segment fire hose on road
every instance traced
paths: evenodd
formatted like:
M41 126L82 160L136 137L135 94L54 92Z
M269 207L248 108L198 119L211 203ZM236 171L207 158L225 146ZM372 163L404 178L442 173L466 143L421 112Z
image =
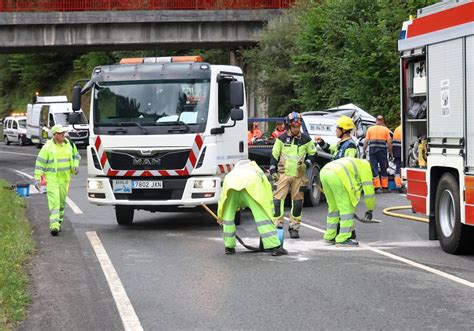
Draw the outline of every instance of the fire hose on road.
M397 206L385 208L383 211L383 213L389 216L406 219L414 221L427 223L430 221L426 218L408 215L397 213L391 212L394 210L399 210L412 209L412 206L408 205L404 205L406 206Z

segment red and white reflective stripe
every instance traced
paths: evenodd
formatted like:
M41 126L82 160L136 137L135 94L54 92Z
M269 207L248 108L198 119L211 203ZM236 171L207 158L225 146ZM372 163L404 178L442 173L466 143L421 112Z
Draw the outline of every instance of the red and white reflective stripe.
M472 22L474 22L474 2L468 2L468 3L461 5L429 15L415 19L412 24L407 27L407 38L410 38L449 28Z
M197 164L198 158L203 146L203 141L201 135L196 135L194 142L189 154L185 167L183 169L165 170L115 170L110 167L105 150L104 150L100 136L96 136L95 141L95 146L99 160L104 172L107 176L122 177L146 177L157 176L155 177L164 176L185 176L189 175Z
M219 164L218 167L218 173L221 174L225 174L230 172L234 166L234 164Z

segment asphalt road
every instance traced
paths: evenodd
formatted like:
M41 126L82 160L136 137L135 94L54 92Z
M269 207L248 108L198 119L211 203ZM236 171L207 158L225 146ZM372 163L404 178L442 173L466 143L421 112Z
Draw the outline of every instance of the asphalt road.
M116 224L113 208L88 204L85 190L87 169L83 158L80 175L72 181L69 197L78 207L67 207L65 227L58 238L52 238L47 231L47 209L44 195L33 195L28 198L29 216L35 227L34 233L39 252L31 266L33 299L28 318L19 329L79 329L115 330L123 327L117 306L87 234L95 233L100 240L116 272L139 324L144 330L181 329L441 329L474 330L474 256L455 256L444 253L437 242L429 241L427 224L383 216L382 208L408 204L404 197L394 193L378 195L375 219L383 220L381 224L356 224L357 235L362 247L345 249L326 245L322 240L326 211L326 205L303 209L303 222L307 225L301 229L301 240L291 240L286 232L285 247L289 252L289 256L273 257L265 253L251 253L238 246L236 255L226 256L220 230L211 218L202 212L178 213L162 213L136 212L133 226L121 227ZM32 146L20 147L0 144L0 176L14 182L25 180L13 169L32 175L37 149ZM237 233L248 243L258 245L257 233L250 214L245 211ZM363 205L358 212L363 215Z

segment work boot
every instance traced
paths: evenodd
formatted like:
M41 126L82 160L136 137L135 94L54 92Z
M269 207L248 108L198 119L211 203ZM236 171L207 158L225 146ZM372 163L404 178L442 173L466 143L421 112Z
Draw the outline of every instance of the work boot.
M334 245L336 244L335 239L335 238L330 240L324 239L324 240L326 244L330 245Z
M403 186L397 189L398 193L405 194L407 193L407 191L405 187Z
M50 232L52 236L57 236L60 230L60 223L58 222L53 222L55 223L51 223L49 227L50 228Z
M276 247L271 250L271 255L274 256L288 255L288 251L285 249L280 245L281 246Z
M354 229L351 234L350 240L351 239L356 239L356 233Z
M390 191L389 192L388 188L383 188L382 191L382 193L389 193Z
M380 188L375 188L375 194L381 194L382 193L382 189Z
M231 248L225 247L225 254L234 254L235 252L235 248Z
M340 243L336 243L336 246L339 247L355 247L359 246L359 244L357 240L352 239L348 239L345 241Z
M300 238L298 230L293 229L289 228L290 238L295 239L296 239Z

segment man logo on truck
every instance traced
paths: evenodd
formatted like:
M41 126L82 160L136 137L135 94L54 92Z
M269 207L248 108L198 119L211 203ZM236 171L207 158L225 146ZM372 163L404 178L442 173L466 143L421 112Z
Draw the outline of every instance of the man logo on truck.
M133 161L133 165L143 166L144 165L161 165L161 159L159 158L134 158Z

